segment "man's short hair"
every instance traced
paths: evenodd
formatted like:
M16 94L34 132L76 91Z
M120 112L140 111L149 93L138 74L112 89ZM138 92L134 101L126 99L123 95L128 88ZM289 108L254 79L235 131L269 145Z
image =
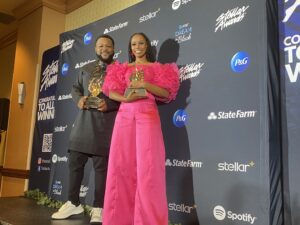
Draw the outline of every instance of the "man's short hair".
M103 35L99 35L96 39L95 43L101 38L106 38L111 40L114 48L114 39L110 36L106 34L101 34Z

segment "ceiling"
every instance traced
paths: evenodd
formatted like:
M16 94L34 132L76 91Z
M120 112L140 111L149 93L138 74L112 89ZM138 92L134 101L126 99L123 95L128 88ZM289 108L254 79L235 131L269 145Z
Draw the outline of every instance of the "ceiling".
M22 5L28 1L30 0L1 0L0 3L0 23L3 24L8 24L14 21L15 19L14 15L13 10Z
M0 40L8 34L12 32L17 29L17 24L14 12L15 9L21 6L31 0L0 0Z

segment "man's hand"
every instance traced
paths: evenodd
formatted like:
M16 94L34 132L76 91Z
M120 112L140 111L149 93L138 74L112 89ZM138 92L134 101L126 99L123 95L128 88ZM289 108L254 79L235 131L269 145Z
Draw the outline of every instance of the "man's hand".
M82 96L78 102L77 107L78 105L78 108L82 109L86 109L85 102L87 98L87 96L83 96L83 98Z
M107 110L107 105L105 101L106 100L101 99L101 100L97 109L102 112L108 111Z

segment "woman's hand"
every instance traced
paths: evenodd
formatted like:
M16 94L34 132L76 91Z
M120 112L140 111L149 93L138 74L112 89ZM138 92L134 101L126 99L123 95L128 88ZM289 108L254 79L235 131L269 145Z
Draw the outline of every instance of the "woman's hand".
M131 81L129 85L129 87L134 88L145 88L145 82L143 81Z
M133 90L126 98L125 102L132 102L140 99L149 98L146 96L141 96L137 94L139 93L135 93Z

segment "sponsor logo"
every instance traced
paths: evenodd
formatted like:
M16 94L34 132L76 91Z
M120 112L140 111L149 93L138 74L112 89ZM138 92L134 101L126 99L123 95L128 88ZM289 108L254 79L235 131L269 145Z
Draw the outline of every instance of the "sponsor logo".
M64 95L60 95L58 98L59 101L63 100L72 99L72 97L71 92L70 94Z
M57 83L58 65L58 60L54 61L52 61L52 63L47 65L47 66L43 72L42 77L41 85L40 89L40 93L44 88L45 92L47 89L48 88Z
M256 164L252 161L247 164L244 164L237 162L230 163L226 162L218 163L218 170L220 171L235 172L239 172L246 173L248 169L249 168L253 168L255 165Z
M185 42L189 40L191 40L192 30L192 25L191 27L189 23L185 23L187 24L179 25L177 31L175 33L175 40L179 43Z
M64 42L63 42L61 46L62 46L61 49L61 54L65 52L70 49L72 49L73 45L75 41L76 40L68 40Z
M39 121L43 120L42 121L53 119L54 119L55 113L55 109L54 104L55 100L55 96L50 96L48 97L47 97L39 99L38 104L37 120Z
M217 113L213 112L209 112L211 113L208 115L208 120L220 120L237 119L254 118L256 115L257 111L247 111L238 110L234 111L231 111L227 112L221 111Z
M117 59L122 52L122 50L118 50L120 51L115 52L113 58L113 59Z
M42 159L40 156L38 159L38 165L45 164L50 164L51 163L50 159Z
M287 61L285 65L285 69L291 83L297 82L298 76L300 73L300 36L299 34L295 34L297 35L289 36L285 37L283 43L285 47L284 49L286 57L287 57Z
M42 152L51 152L52 150L52 142L53 134L51 133L49 134L44 134L43 137L42 148Z
M193 64L188 64L180 68L179 73L180 71L180 82L182 82L189 79L197 77L200 73L204 65L204 63L191 63Z
M196 205L190 206L183 204L170 203L169 202L168 207L170 211L174 211L183 213L190 214L194 208L195 209L197 207Z
M240 7L237 7L229 10L225 13L223 13L216 19L216 23L215 32L216 32L219 30L223 31L222 30L237 23L239 23L245 18L246 12L249 7L250 6L244 6Z
M61 157L56 154L55 153L52 157L52 163L63 162L65 162L65 164L68 160L69 159L65 156Z
M213 214L215 218L216 219L222 221L220 220L225 220L226 218L233 221L239 221L246 222L252 224L254 224L255 220L257 220L257 217L253 216L249 213L235 213L231 211L226 211L223 206L217 205L219 206L214 207L213 212Z
M249 53L243 52L238 52L232 57L231 62L231 67L234 72L239 73L244 72L248 67L250 63L250 58L248 54Z
M213 213L216 219L219 220L224 220L226 217L226 213L225 209L221 206L220 207L219 205L215 207L213 211Z
M148 14L144 15L139 18L139 23L141 23L149 20L155 18L160 10L160 8L157 9L157 10L153 12L149 12Z
M66 125L64 126L57 126L54 128L54 132L65 132L66 128L69 126Z
M53 185L52 186L52 193L55 195L62 195L62 186L63 188L62 183L61 181L55 181Z
M285 16L283 20L284 23L286 23L291 17L296 10L300 5L300 0L295 0L295 1L292 5L285 9ZM285 2L287 2L290 0L285 0Z
M184 110L180 109L176 111L173 116L173 124L177 127L181 127L185 126L188 120L188 116L186 112Z
M61 70L61 74L64 76L66 76L68 73L69 68L69 64L65 63L64 63Z
M91 43L92 41L93 36L92 32L89 32L85 34L84 37L84 44L87 45Z
M39 173L40 172L45 171L50 171L50 167L40 166L39 165L37 169Z
M115 25L105 29L104 31L104 35L105 34L121 29L127 27L129 23L128 21L127 21L123 23L119 23L118 25Z
M76 69L80 68L92 62L93 62L97 61L94 59L93 60L89 60L84 62L76 63L75 68Z
M86 197L87 193L88 193L88 189L89 189L87 186L81 185L80 189L80 193L79 196L82 197Z
M182 160L174 159L171 161L170 159L166 159L165 166L174 167L181 167L186 168L184 167L191 168L202 168L203 164L202 162L189 160Z
M182 5L185 5L192 1L193 0L174 0L172 3L172 9L175 10L180 9L178 8Z
M151 46L156 46L154 47L158 46L159 40L152 40L151 42Z

